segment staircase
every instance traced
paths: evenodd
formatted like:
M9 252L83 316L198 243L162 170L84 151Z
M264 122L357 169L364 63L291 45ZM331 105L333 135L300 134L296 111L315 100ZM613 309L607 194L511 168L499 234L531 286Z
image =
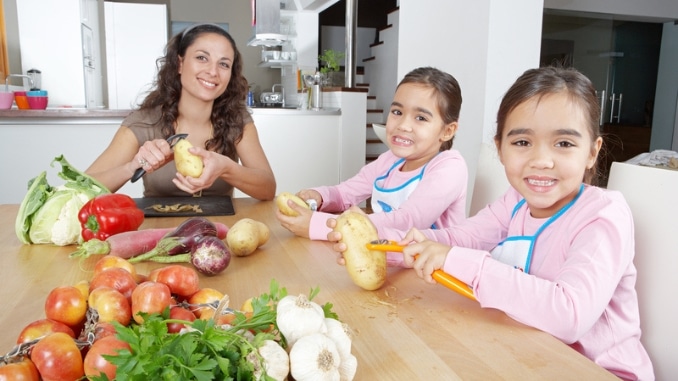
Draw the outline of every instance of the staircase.
M382 153L389 149L376 135L372 127L372 123L385 124L388 112L397 83L397 61L393 58L397 57L398 39L398 20L399 8L397 7L387 13L388 24L378 30L378 41L370 45L372 56L363 60L364 68L363 75L357 75L356 87L368 87L366 118L366 164L374 160Z

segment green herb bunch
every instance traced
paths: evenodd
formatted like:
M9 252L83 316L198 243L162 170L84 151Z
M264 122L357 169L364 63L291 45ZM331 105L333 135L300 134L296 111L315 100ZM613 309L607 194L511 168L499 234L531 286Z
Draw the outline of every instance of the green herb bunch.
M197 319L193 322L178 320L169 318L169 308L161 314L142 314L145 321L141 324L132 324L128 327L116 323L116 336L129 344L131 350L119 350L117 355L103 355L107 360L117 366L116 381L173 380L194 380L198 381L221 380L254 380L255 365L252 361L258 362L257 367L263 369L263 360L257 350L264 340L275 340L286 348L284 337L279 334L276 324L276 311L277 301L287 295L287 289L279 287L276 281L272 279L269 293L252 299L253 312L250 318L238 311L232 311L236 316L230 327L226 328L216 325L214 321ZM167 323L182 323L189 327L179 334L168 333ZM327 303L323 307L326 317L339 318L332 310L332 303ZM108 381L106 374L91 378L95 381ZM313 288L308 299L319 293L319 288ZM264 374L259 380L274 380Z

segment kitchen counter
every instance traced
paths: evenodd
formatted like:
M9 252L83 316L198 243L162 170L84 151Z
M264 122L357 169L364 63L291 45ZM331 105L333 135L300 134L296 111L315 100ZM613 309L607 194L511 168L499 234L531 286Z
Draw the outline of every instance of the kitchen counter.
M89 123L89 119L100 120L115 120L120 121L129 114L131 110L88 109L84 108L49 108L45 110L22 110L15 108L7 110L0 110L0 125L33 124L41 124L47 122L50 124L59 123L78 123L82 122Z
M321 289L314 300L320 303L330 302L341 320L349 325L355 333L351 351L357 359L357 380L618 380L614 376L549 334L519 323L498 310L481 308L478 303L457 294L442 286L425 283L413 274L411 269L389 268L386 282L379 290L365 291L353 284L345 268L336 264L336 254L329 243L297 237L279 225L275 216L274 202L259 202L250 198L234 198L235 215L208 218L231 226L239 219L247 217L266 223L271 231L270 240L249 257L233 257L228 268L216 276L200 276L200 286L214 288L229 295L232 306L238 308L247 298L268 292L270 280L274 279L292 295L309 292L312 287ZM44 318L44 300L54 287L90 280L97 256L81 261L67 258L76 246L22 245L14 234L14 221L18 205L0 205L0 266L3 276L0 298L4 303L0 313L0 323L4 333L0 338L0 352L5 353L11 349L21 329L32 321ZM146 218L141 228L175 227L185 219L178 217ZM136 264L137 272L144 274L164 265L151 262Z

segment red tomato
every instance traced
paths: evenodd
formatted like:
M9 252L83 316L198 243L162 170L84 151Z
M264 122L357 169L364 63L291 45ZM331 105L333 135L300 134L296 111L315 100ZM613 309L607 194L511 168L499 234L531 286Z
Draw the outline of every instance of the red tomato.
M83 366L85 375L89 378L100 375L102 373L106 374L106 375L109 380L113 380L116 376L117 366L112 364L102 356L105 355L116 355L119 349L124 349L131 350L129 344L113 336L107 336L100 339L96 340L90 348L85 357Z
M109 322L116 321L123 325L127 326L131 320L131 307L127 298L119 291L109 287L100 287L93 290L90 294L88 300L89 307L97 311L99 322Z
M95 265L94 271L94 275L95 275L109 268L121 268L127 270L136 280L137 274L136 269L134 265L125 259L117 256L111 255L105 255L98 260Z
M163 283L169 286L171 293L187 297L193 294L199 290L199 277L198 273L194 268L176 264L166 266L151 272L149 275L150 280Z
M74 338L75 338L75 334L72 328L63 323L49 319L40 319L28 324L20 333L17 339L17 344L28 342L54 332L63 332Z
M62 286L54 289L48 294L45 303L45 313L47 318L61 322L71 327L75 327L81 324L85 319L87 308L87 302L86 298L79 289L73 286Z
M28 358L24 358L23 360L5 365L0 367L0 381L39 381L40 377L36 368L32 361Z
M132 293L132 314L134 321L140 324L143 323L143 318L138 314L139 312L152 313L160 313L170 306L171 300L171 293L169 287L163 283L148 281L137 286Z
M132 292L137 285L135 277L126 270L114 267L106 269L95 275L90 282L90 293L97 288L102 287L109 287L115 289L120 292L129 300L130 300Z
M97 340L107 336L115 335L116 333L116 329L114 325L112 323L98 322L96 325L94 332L95 336L95 340Z
M80 350L75 343L74 339L65 333L61 332L57 332L48 335L33 346L30 357L37 369L43 381L53 381L76 380L84 376L83 361Z
M193 322L197 317L189 310L182 307L172 307L170 310L170 319L183 320ZM173 333L178 333L181 329L185 327L185 324L172 322L167 324L168 328L168 332Z
M192 310L196 317L200 318L202 313L207 310L214 309L209 307L198 307L197 305L208 304L214 302L219 302L224 296L224 294L217 290L212 288L202 288L195 293L188 299L188 303L192 305L196 305L191 307Z

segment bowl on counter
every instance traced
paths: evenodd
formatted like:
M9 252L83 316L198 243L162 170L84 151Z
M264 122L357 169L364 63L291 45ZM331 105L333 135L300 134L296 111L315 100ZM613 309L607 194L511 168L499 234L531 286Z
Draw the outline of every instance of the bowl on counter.
M0 109L4 110L9 109L11 108L14 101L14 93L12 92L4 91L0 91Z
M14 100L18 108L24 110L29 109L31 108L28 102L26 91L14 91Z
M31 109L38 110L43 110L47 108L48 102L48 92L44 90L33 90L27 92L27 97L28 103Z

